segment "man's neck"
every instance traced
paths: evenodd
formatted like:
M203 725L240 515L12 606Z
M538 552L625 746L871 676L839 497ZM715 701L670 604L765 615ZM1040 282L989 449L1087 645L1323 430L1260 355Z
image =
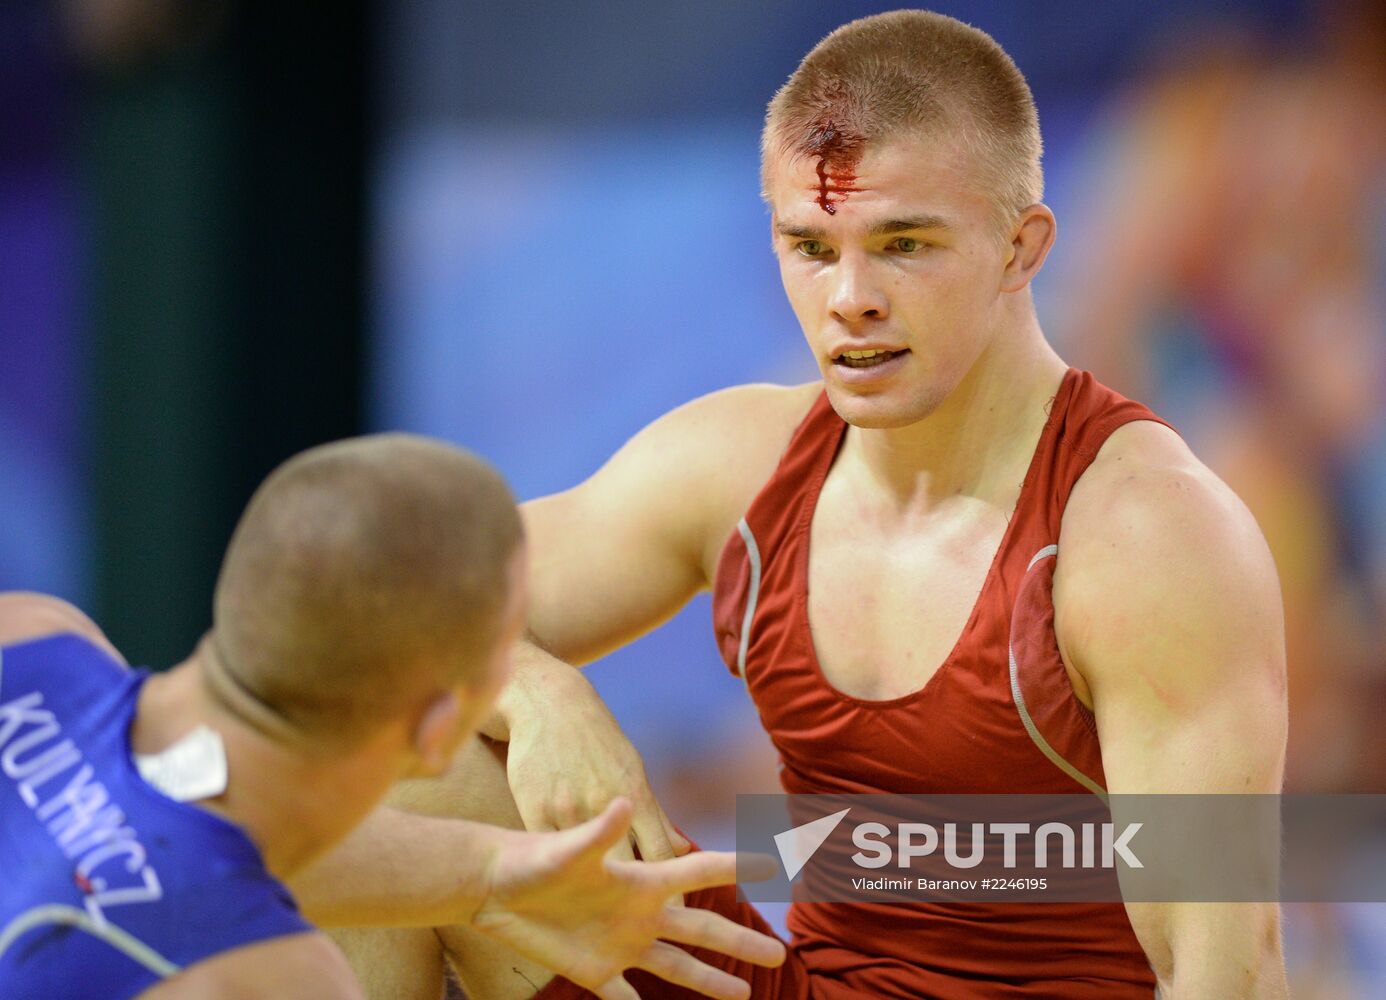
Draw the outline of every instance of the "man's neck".
M1001 502L1011 499L1016 485L1023 476L1047 416L1048 404L1061 384L1066 365L1046 342L1032 314L1020 327L996 336L958 386L937 409L918 422L899 428L851 428L842 458L859 468L872 490L884 500L902 507L928 506L948 496L964 494Z
M130 735L133 752L145 754L159 753L201 723L211 729L224 741L229 781L223 794L194 803L242 827L262 853L269 871L285 879L331 847L364 817L398 777L396 755L359 747L334 755L270 731L215 692L206 675L207 643L190 658L171 670L148 679L142 692Z

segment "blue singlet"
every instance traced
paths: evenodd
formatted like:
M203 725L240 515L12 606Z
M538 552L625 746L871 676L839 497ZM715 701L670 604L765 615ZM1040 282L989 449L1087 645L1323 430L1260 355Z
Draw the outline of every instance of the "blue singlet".
M0 996L10 1000L126 1000L192 963L247 944L310 930L287 890L266 869L259 851L241 829L208 811L167 797L141 778L130 755L129 730L146 672L129 670L97 646L76 635L62 634L0 648Z

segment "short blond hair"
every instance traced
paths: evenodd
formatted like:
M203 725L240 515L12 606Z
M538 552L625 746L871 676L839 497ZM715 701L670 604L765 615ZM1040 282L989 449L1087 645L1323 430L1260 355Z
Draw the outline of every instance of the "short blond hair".
M269 476L249 503L229 545L215 592L213 644L233 682L309 737L347 741L364 736L439 690L465 683L484 684L489 658L501 636L501 615L511 589L511 565L524 537L513 495L497 471L474 454L441 442L404 434L385 434L322 445L290 459Z
M851 21L829 34L806 57L769 104L762 139L762 177L768 201L768 168L775 158L821 155L825 134L858 150L870 143L917 133L958 136L976 158L982 189L993 198L1000 217L1008 222L1042 197L1041 140L1037 111L1028 83L1013 61L989 35L954 18L924 10L899 10Z

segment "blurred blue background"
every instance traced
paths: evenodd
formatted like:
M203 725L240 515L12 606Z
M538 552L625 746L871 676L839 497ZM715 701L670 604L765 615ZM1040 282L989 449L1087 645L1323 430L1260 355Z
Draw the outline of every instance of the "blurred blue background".
M576 484L649 420L692 397L735 382L810 380L814 371L780 287L758 191L758 135L763 106L808 49L837 24L893 4L743 3L462 4L431 0L345 6L331 19L260 3L14 2L0 8L0 586L54 591L89 607L136 659L165 665L206 628L208 587L234 514L260 476L297 447L364 429L409 428L461 442L494 460L526 499ZM1386 746L1376 721L1386 704L1386 380L1382 380L1386 276L1386 34L1376 5L1322 2L1064 2L936 4L992 33L1031 80L1044 129L1047 194L1061 233L1035 291L1046 329L1064 356L1171 417L1201 454L1245 496L1271 540L1285 585L1292 670L1291 789L1386 791ZM591 668L592 677L641 751L667 808L697 839L724 844L735 793L772 787L775 765L742 688L716 657L704 597L661 630ZM1307 997L1354 996L1383 971L1379 909L1302 912L1291 953Z

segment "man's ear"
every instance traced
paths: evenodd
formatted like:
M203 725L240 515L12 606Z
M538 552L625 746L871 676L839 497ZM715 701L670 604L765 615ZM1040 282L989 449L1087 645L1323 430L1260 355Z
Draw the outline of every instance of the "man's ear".
M445 691L437 694L426 704L414 727L411 739L412 745L418 764L419 776L433 777L443 774L450 764L457 742L457 734L462 722L462 709L458 694L453 691Z
M1040 269L1054 241L1056 234L1056 222L1053 214L1047 206L1037 203L1024 209L1014 224L1008 248L1008 259L1002 275L1001 292L1016 292L1026 287Z

